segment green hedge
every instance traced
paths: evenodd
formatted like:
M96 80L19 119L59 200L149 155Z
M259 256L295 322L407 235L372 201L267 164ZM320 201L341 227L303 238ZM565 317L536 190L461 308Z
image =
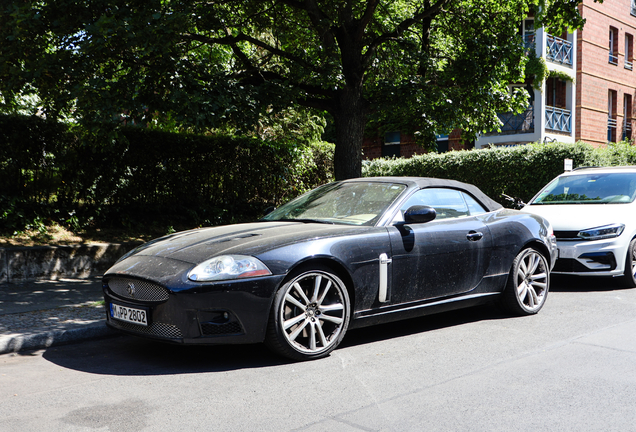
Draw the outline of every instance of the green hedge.
M564 158L572 159L574 167L591 166L636 165L636 147L625 143L611 144L604 148L595 148L590 145L580 142L575 144L557 143L544 144L538 143L513 147L450 152L439 154L425 154L409 158L377 159L364 163L363 176L417 176L453 179L477 185L487 195L506 206L510 205L501 194L520 198L525 202L532 198L546 183L564 171Z
M0 232L5 232L26 228L34 219L70 223L74 225L115 226L155 223L171 226L217 224L257 218L267 206L275 206L303 192L333 179L333 145L322 143L310 146L300 146L293 143L267 142L245 137L191 135L157 132L141 128L126 128L108 136L91 136L75 132L66 126L33 117L0 116Z

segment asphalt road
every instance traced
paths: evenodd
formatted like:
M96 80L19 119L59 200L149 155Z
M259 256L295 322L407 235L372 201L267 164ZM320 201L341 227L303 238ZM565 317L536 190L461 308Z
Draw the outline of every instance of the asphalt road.
M185 347L159 344L125 336L53 348L32 353L0 355L0 431L335 431L636 431L636 289L626 290L606 281L556 280L544 309L535 317L509 318L491 306L453 312L349 332L341 347L324 360L292 364L270 354L263 346Z

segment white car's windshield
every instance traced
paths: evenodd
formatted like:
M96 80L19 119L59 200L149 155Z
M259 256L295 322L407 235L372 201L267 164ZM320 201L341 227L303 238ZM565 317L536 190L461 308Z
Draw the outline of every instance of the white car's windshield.
M406 188L404 184L376 182L335 182L320 187L282 206L263 218L268 221L291 220L358 225L374 225L388 207Z
M620 172L622 173L590 173L560 177L551 182L529 205L569 204L623 204L633 202L636 196L636 173Z

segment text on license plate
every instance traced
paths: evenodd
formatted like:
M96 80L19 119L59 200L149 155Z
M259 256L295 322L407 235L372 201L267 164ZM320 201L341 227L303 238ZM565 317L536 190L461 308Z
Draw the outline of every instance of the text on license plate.
M137 309L110 303L110 315L112 318L132 323L139 325L148 326L147 315L146 310Z

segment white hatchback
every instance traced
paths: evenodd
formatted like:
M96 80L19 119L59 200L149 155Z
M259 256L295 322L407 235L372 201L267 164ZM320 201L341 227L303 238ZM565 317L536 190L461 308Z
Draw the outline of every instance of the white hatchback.
M552 273L588 276L606 276L621 277L627 286L636 288L636 166L624 167L584 168L562 174L554 179L537 194L522 210L545 217L552 224L557 240L559 256Z

